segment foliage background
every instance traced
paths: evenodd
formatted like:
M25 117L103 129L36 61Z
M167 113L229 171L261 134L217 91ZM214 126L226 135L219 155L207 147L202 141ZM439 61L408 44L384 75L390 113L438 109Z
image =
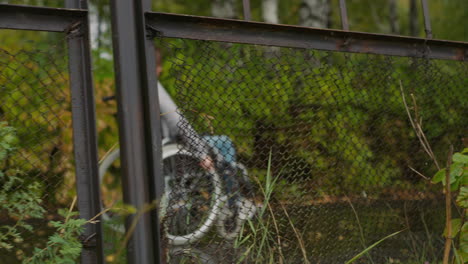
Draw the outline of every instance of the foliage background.
M376 194L374 198L390 197L397 192L402 197L413 198L423 192L425 197L441 195L440 189L431 186L409 169L408 164L431 175L436 169L428 164L405 115L397 82L387 83L381 72L391 72L402 80L408 96L413 92L417 97L427 134L439 157L445 157L447 144L454 144L456 150L467 146L468 123L467 94L467 67L447 62L436 62L429 67L423 62L394 58L390 67L385 69L385 58L351 55L347 57L331 53L296 51L284 51L269 62L263 59L269 57L261 49L232 45L227 53L224 46L197 42L185 42L182 50L169 47L180 43L156 43L162 46L164 54L164 70L160 80L179 103L188 97L217 99L192 102L198 114L185 112L201 133L227 134L234 138L241 159L249 165L253 174L261 178L265 171L265 151L261 152L260 145L274 145L273 159L287 153L294 166L282 168L286 161L279 159L273 161L273 172L282 177L278 185L288 191L276 195L278 200L301 197L305 199L339 203L341 195L362 196L362 190ZM61 102L53 107L65 125L60 123L44 124L44 116L20 116L17 120L20 138L25 139L33 133L36 141L20 140L20 152L37 160L32 164L17 164L33 181L40 174L39 196L52 195L51 208L66 205L74 195L73 166L66 61L62 61L52 72L62 71L60 80L48 78L50 58L65 54L64 39L49 33L2 30L0 34L1 48L16 56L17 62L11 61L0 73L2 108L8 106L9 112L2 115L0 121L9 121L22 112L35 112L41 102L36 98L26 102L17 103L18 98L23 95L50 93L51 86L62 94ZM115 101L103 102L101 98L115 93L110 26L109 0L92 0L92 23L96 108L98 117L99 149L101 157L118 142ZM467 41L468 2L461 0L431 0L430 7L434 38ZM379 33L391 33L388 1L355 0L347 1L351 30ZM326 210L330 214L341 215L341 219L320 218L309 227L311 231L306 236L317 245L339 242L348 248L354 242L345 238L358 234L352 213L332 206ZM154 11L210 16L212 0L154 0ZM364 219L378 219L363 229L370 234L376 227L388 234L395 225L386 225L388 218L401 220L402 210L397 209L377 215L372 211L361 210ZM198 92L180 84L180 72L172 71L176 55L189 61L193 69L185 73L196 77L195 82L202 84ZM298 14L302 0L279 1L279 21L284 24L299 24ZM309 132L300 140L282 130L268 131L264 128L259 136L251 132L261 127L288 127L298 118L315 121L304 125L299 130ZM397 0L399 34L410 35L410 0ZM42 5L62 7L62 1L44 0L10 0L2 3ZM338 0L332 0L329 27L340 29ZM321 227L313 225L329 221L345 236L344 241ZM257 21L262 21L261 0L252 0L252 18ZM43 164L55 147L59 149L55 161L61 164L51 169ZM423 37L424 33L420 4L417 0L418 11L416 36ZM294 92L298 84L311 87L318 81L317 93ZM439 214L429 210L427 218L435 219L430 228L440 227ZM254 107L242 103L246 98L259 98ZM119 195L109 187L103 189L103 195ZM313 197L304 197L305 190L314 188ZM241 18L241 1L237 1L237 16ZM246 87L245 83L262 88L263 92ZM232 103L227 111L221 111L226 101ZM232 79L241 79L245 82L232 85ZM200 57L210 50L213 57ZM58 182L47 190L47 182ZM239 124L238 131L233 131L232 124ZM291 179L286 175L298 175L299 179ZM207 123L206 116L213 116L213 120ZM313 76L313 81L304 79L304 76ZM109 178L108 186L117 184ZM301 106L303 109L292 109L292 105ZM187 88L181 96L180 86ZM33 55L35 50L48 51ZM430 82L434 78L438 80L437 85ZM347 71L347 76L335 77ZM386 104L386 110L382 112L381 105ZM378 89L384 82L386 89ZM26 78L33 72L34 78ZM267 94L276 93L274 98ZM277 98L285 99L278 103ZM458 78L456 83L451 77ZM203 81L213 79L210 83Z

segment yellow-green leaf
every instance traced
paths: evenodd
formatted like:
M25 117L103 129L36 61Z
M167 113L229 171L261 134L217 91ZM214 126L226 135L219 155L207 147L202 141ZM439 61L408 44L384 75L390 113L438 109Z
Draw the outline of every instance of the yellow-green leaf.
M453 162L459 163L468 164L468 155L466 155L459 153L455 153L452 158Z
M445 168L444 168L440 170L434 175L434 177L432 179L432 183L437 183L442 181L445 177Z
M458 233L460 229L461 218L456 218L451 220L452 232L451 237L455 237ZM444 230L443 236L446 237L447 237L447 225Z
M368 247L364 250L355 256L350 260L345 263L348 264L352 263L357 260L373 248L375 247L387 239L392 237L400 233L405 230L401 230L401 231L396 232L385 237Z
M464 208L468 208L468 187L466 186L462 186L458 195L456 201L458 205Z

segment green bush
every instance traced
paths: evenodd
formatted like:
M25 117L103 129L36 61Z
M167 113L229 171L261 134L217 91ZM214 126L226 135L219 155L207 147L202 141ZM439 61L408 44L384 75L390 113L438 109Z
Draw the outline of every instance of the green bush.
M10 250L14 248L16 243L21 243L23 240L21 233L25 230L32 231L32 226L25 221L30 218L38 218L42 217L45 211L40 205L41 201L39 194L39 185L35 183L24 186L21 178L22 172L15 169L10 169L4 170L5 163L10 154L14 151L18 141L13 128L7 126L5 122L0 122L0 213L15 221L12 225L0 225L0 249Z
M34 218L43 218L45 211L42 205L40 185L36 182L26 183L22 180L23 172L10 166L6 166L9 157L14 154L19 142L14 128L10 127L4 122L0 122L0 212L6 223L0 225L0 250L5 250L10 251L15 248L15 244L19 244L23 242L25 234L33 231L33 226L27 221ZM57 230L49 238L44 249L35 248L31 257L20 256L23 258L23 263L41 264L45 263L52 264L77 263L76 262L81 252L82 246L81 242L78 238L88 220L76 218L78 213L72 211L74 202L69 210L59 209L59 215L63 217L64 221L51 221L49 224Z
M295 182L305 190L329 194L355 194L363 191L379 193L383 189L422 189L425 185L409 166L429 175L435 172L435 167L427 164L415 135L406 115L399 84L400 79L406 88L404 92L408 98L412 93L421 109L419 118L424 121L428 139L434 145L435 153L443 153L447 142L451 142L457 147L461 146L465 131L462 125L468 123L468 116L461 114L467 111L465 101L468 96L465 69L452 62L430 61L357 54L349 54L293 49L280 49L274 50L264 47L232 44L210 43L200 41L164 40L157 44L166 48L164 68L170 70L162 73L161 81L176 99L181 110L201 133L225 134L231 137L236 144L241 159L258 178L264 177L268 149L272 147L273 169L285 186ZM294 194L302 191L295 189Z

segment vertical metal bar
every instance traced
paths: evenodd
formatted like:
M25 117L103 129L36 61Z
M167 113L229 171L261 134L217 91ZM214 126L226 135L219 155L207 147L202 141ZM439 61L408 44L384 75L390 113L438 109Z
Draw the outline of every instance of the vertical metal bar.
M429 6L428 5L427 0L421 0L423 10L424 22L425 28L426 38L431 39L433 38L431 25L430 18Z
M162 151L161 120L157 82L157 76L156 72L157 64L155 51L154 40L151 36L151 31L147 31L145 12L151 12L152 0L141 0L141 6L137 6L137 22L139 37L140 62L142 67L141 76L144 101L145 124L148 124L145 128L146 136L150 142L147 145L149 168L148 178L150 189L150 200L161 201L164 190L162 155ZM155 263L165 263L163 245L160 240L161 236L161 231L159 217L157 209L151 212L151 219L153 230L153 236Z
M66 8L83 9L88 9L88 0L65 0L65 6Z
M339 4L340 6L340 13L342 25L342 29L345 30L349 30L349 26L348 17L347 13L346 0L340 0Z
M111 1L111 11L116 78L118 106L121 155L123 177L122 181L124 202L132 205L140 210L157 196L153 181L155 168L151 165L158 155L153 155L153 146L158 148L157 135L150 129L157 123L149 123L153 117L159 113L155 76L154 57L150 50L151 46L146 40L146 32L144 26L144 14L142 10L150 8L150 1ZM159 232L156 210L141 215L127 245L127 263L144 264L160 263L159 244ZM131 223L135 216L127 218L127 228ZM156 113L148 113L150 109L154 111L156 107ZM148 95L153 97L156 92L156 97L147 99ZM152 104L147 103L152 100Z
M81 24L67 32L69 60L69 68L71 92L74 149L76 173L76 182L78 198L78 206L80 217L88 220L95 216L101 211L100 204L100 198L98 166L96 122L92 73L90 44L89 39L88 23L87 18L80 21ZM104 263L103 252L102 229L99 221L94 224L86 224L82 237L83 249L81 255L81 263ZM80 0L66 2L66 7L73 8L82 8L87 5L80 5ZM86 2L81 1L82 4Z
M249 21L251 20L251 15L250 0L243 0L243 8L244 20Z

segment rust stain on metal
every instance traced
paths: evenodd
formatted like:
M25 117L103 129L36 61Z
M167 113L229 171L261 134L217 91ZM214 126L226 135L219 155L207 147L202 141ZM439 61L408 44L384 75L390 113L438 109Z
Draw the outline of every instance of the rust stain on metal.
M360 44L362 44L362 48L361 51L367 53L371 53L373 49L372 48L369 42L367 41L365 41Z
M344 40L340 39L336 41L336 50L339 51L341 50L344 45Z
M457 48L455 54L456 52L455 59L455 60L464 61L468 60L468 50L463 49L461 48Z

